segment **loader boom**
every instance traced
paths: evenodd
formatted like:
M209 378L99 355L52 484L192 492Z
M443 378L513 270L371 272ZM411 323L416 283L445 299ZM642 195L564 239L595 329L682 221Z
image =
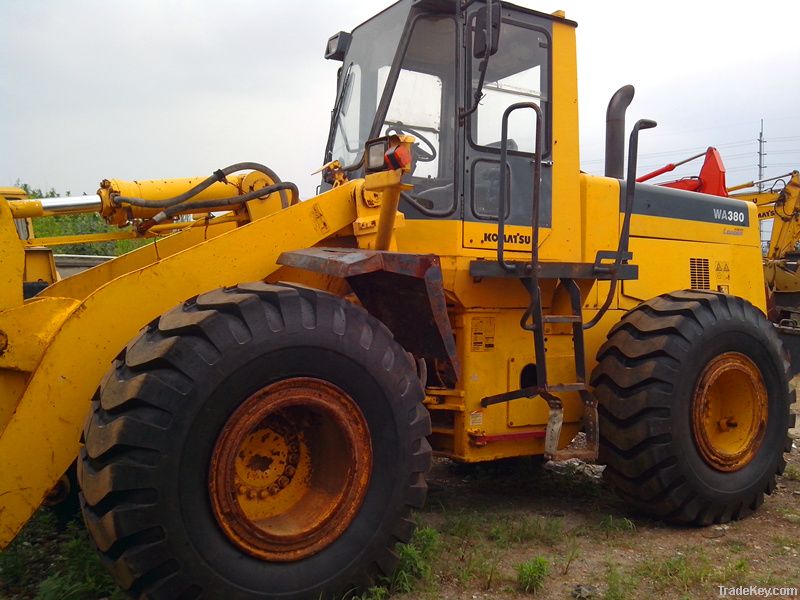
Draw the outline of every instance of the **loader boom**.
M226 224L192 228L50 286L41 296L23 304L21 294L23 249L15 229L9 202L0 200L0 254L7 282L0 286L3 309L0 313L0 414L0 494L4 500L0 515L0 548L8 544L75 458L89 402L113 358L141 326L173 306L208 289L233 285L241 281L264 279L277 271L276 258L285 251L309 247L352 226L361 214L374 214L380 209L363 206L363 181L344 184L308 202L303 202L237 227ZM43 446L31 452L31 439ZM36 345L20 342L36 338Z

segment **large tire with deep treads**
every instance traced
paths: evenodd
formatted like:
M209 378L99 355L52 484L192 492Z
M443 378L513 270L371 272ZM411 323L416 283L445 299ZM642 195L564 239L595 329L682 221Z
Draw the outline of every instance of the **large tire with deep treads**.
M158 599L176 598L275 599L330 598L364 588L380 577L390 575L396 564L395 543L408 541L414 529L407 513L424 502L431 451L426 437L430 432L430 420L412 358L394 341L388 329L362 309L327 293L288 285L269 285L261 282L208 292L164 314L141 332L120 355L103 382L86 425L79 467L82 507L87 527L114 579L134 597ZM313 471L314 459L335 472L339 467L329 456L350 460L334 442L353 432L349 419L364 423L371 468L367 474L340 471L364 489L357 506L331 503L331 514L344 515L324 522L322 541L312 547L290 538L294 525L270 516L261 522L258 511L273 510L259 499L290 490L300 498L282 496L287 515L309 520L311 532L316 526L301 490L313 490L316 501L349 498L350 490L337 488L337 478ZM241 434L250 462L233 462L235 481L247 480L229 493L235 506L237 493L248 519L236 521L216 506L230 500L215 494L212 456L222 465L228 455L217 451L242 422L263 437ZM268 415L261 424L235 419L245 402L253 410L265 410L273 398L295 398L297 393L323 397L335 414L337 397L348 404L349 416L335 426L324 423L325 411L299 413L302 404ZM249 534L248 527L269 521L281 544L288 539L295 555L273 544L263 556L246 545ZM258 489L259 477L268 478L270 458L258 453L266 444L294 465L267 489ZM314 431L323 442L308 441ZM309 464L301 481L304 459ZM339 533L337 523L349 523ZM302 392L291 389L295 380Z
M600 461L606 465L604 477L625 500L642 511L671 522L704 525L743 518L760 506L766 493L771 493L785 465L783 453L792 447L787 432L794 420L789 408L794 398L781 345L772 324L750 303L738 297L713 292L681 291L659 296L632 309L612 330L598 354L598 364L592 375L600 413Z

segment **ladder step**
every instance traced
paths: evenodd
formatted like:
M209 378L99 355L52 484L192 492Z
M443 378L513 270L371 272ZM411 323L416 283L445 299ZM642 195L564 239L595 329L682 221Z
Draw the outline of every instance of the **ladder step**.
M578 382L568 383L548 385L546 389L550 392L558 393L575 392L579 392L588 390L587 384Z
M494 404L503 403L522 398L533 398L544 393L556 393L583 392L589 390L585 383L576 382L562 384L548 385L547 390L543 390L534 386L511 391L504 393L486 397L482 399L481 404L484 408Z
M582 322L582 315L543 315L543 323L578 323Z

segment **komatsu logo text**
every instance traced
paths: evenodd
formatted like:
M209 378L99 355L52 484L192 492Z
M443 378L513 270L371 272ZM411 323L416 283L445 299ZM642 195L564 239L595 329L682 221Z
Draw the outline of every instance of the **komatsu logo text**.
M520 234L514 233L516 234L505 234L504 239L505 243L512 244L531 244L532 239L530 235ZM498 240L498 233L484 233L482 242L492 242L496 243Z

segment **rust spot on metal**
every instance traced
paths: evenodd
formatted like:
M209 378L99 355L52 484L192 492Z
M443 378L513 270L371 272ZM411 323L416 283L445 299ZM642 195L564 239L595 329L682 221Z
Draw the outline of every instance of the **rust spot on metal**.
M211 459L209 477L209 493L217 522L231 541L244 551L263 560L284 562L299 560L312 555L334 542L351 523L363 503L371 476L372 460L371 436L364 417L355 401L341 389L325 381L312 378L291 378L267 386L246 399L233 414L220 432Z
M247 464L248 468L255 470L262 471L267 471L270 466L273 462L272 458L258 454L254 454L248 461Z
M714 358L706 366L700 376L692 398L692 428L694 439L701 456L708 465L717 470L727 472L739 470L751 462L760 447L765 434L768 414L768 393L759 369L751 359L741 353L727 352Z

